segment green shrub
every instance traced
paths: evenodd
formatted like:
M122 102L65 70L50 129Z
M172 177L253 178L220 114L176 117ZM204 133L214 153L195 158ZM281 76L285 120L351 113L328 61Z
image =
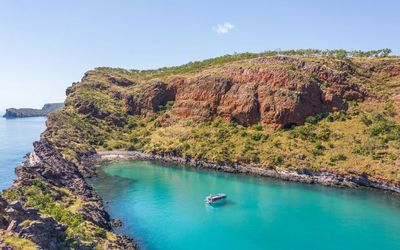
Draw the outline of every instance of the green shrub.
M231 148L230 148L226 146L222 146L222 147L216 149L215 152L215 160L219 163L223 164L224 163L232 163L233 158L231 156L232 152Z
M397 115L397 113L394 105L392 104L394 103L388 103L385 108L384 114L390 117L393 117Z
M251 135L251 139L255 141L262 141L267 139L268 137L267 135L261 132L256 132Z
M348 119L350 117L343 111L339 111L337 112L329 113L329 114L326 119L330 122L339 121L344 121Z
M239 135L242 137L246 137L248 134L246 130L240 130Z
M157 128L161 127L161 123L160 120L156 120L154 123L154 127Z
M180 147L180 149L183 151L181 152L186 151L190 149L190 145L188 143L184 142Z
M216 141L219 143L221 143L225 141L230 135L230 133L228 129L226 129L222 128L224 129L219 129L216 134Z
M41 181L37 179L33 179L32 182L34 185L42 190L44 190L46 188L45 184Z
M282 156L280 155L273 154L269 156L268 159L270 163L270 165L275 166L281 165L283 162L284 161Z
M310 152L310 153L314 155L314 156L323 155L325 148L322 144L321 142L317 142L314 146L315 147L311 149Z
M260 124L255 124L251 127L255 130L258 131L262 131L263 130L263 126Z
M267 51L259 53L234 53L230 55L226 55L201 61L192 62L179 66L167 67L151 70L140 70L134 69L126 70L128 69L105 67L99 67L95 69L97 70L105 72L110 72L134 76L135 77L143 77L147 79L169 76L170 75L177 75L187 73L194 73L206 68L240 60L255 58L263 56L268 56L285 55L289 56L320 57L330 57L343 59L350 57L386 57L390 55L392 51L386 48L384 49L365 51L356 50L348 51L342 49L330 50L307 49L289 50L283 50ZM293 70L293 65L288 68Z
M296 126L294 129L289 132L289 138L299 138L303 140L314 141L317 139L317 135L315 132L315 127L309 124L307 124L300 126Z
M360 119L363 124L367 126L369 126L373 123L372 122L364 113L363 115L361 115Z
M10 200L15 201L13 200L18 200L21 196L22 195L20 191L19 190L11 189L6 189L8 190L4 190L2 194L4 197Z
M384 134L390 131L390 126L388 126L388 124L381 122L381 123L374 125L370 130L370 135L372 136L376 136Z
M332 162L344 161L347 160L347 156L346 156L343 154L339 154L332 156L330 159L331 163Z
M95 235L99 237L104 238L106 235L106 230L102 229L104 228L96 227L95 231Z
M159 112L164 112L172 108L174 104L174 101L169 101L164 105L159 105L158 108Z
M359 155L367 156L371 156L373 160L374 159L380 159L383 157L382 156L378 154L378 150L384 149L387 147L384 142L380 141L376 141L376 140L371 139L366 142L354 148L352 152Z
M79 214L75 214L70 211L63 205L58 203L54 200L53 195L49 190L42 190L36 186L31 186L26 189L25 193L26 201L26 205L37 209L42 212L51 216L56 220L73 228L79 226L83 221L83 217Z
M319 79L319 77L317 73L313 72L312 72L310 76L311 79L318 81Z
M260 163L260 159L258 155L259 154L254 153L252 154L251 155L250 159L252 163L256 163L256 164Z
M397 155L393 154L389 154L388 156L389 160L394 161L396 161L398 157Z
M306 123L312 124L314 125L316 124L323 119L326 115L324 114L318 114L314 116L310 116L306 118Z
M327 140L330 138L331 134L331 132L329 128L324 128L317 134L316 138L317 136L317 139L326 141Z
M399 141L400 139L400 131L394 130L391 131L385 135L384 136L384 142L395 141Z
M221 127L223 124L223 120L218 118L216 119L215 119L211 122L211 126L214 127Z

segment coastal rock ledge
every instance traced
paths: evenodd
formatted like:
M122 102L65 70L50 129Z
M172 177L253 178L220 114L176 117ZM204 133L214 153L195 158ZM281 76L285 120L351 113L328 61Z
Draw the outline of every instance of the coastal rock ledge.
M78 169L77 165L63 158L59 151L47 140L43 138L38 142L34 142L34 151L26 156L24 163L16 169L17 178L10 189L4 191L0 200L0 249L15 249L9 243L25 240L25 244L30 244L41 249L61 249L71 247L75 249L93 249L100 246L106 249L135 249L136 245L131 238L112 233L111 220L101 199L86 182L82 174ZM82 238L73 238L69 236L72 230L77 231L76 236L81 234ZM77 226L74 220L78 221L83 227ZM43 212L52 214L52 216L45 215ZM82 240L85 236L89 241Z

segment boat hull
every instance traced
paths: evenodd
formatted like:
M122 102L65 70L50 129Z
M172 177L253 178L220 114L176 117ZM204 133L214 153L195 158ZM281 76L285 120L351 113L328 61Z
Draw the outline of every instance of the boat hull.
M223 201L227 198L227 195L223 194L219 194L217 195L211 195L206 197L205 202L209 204L212 204L217 203Z

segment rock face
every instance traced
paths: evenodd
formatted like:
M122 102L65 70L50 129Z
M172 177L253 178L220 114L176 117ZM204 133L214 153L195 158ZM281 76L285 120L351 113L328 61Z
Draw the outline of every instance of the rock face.
M89 71L81 81L89 87L109 91L113 96L123 100L125 111L130 115L148 115L156 112L169 101L173 101L174 105L163 120L163 124L167 125L182 120L190 120L194 122L209 121L218 117L246 126L250 126L258 123L277 129L294 124L303 124L308 116L340 110L346 110L348 106L347 101L361 100L367 97L367 92L352 81L350 76L355 73L351 65L343 62L333 69L320 64L289 57L278 56L274 57L252 59L244 62L230 64L215 70L204 71L192 76L174 76L166 79L146 82L141 84L129 81L123 76L112 76L108 73L103 72ZM91 115L98 118L103 118L110 115L109 111L100 109L93 101L80 99L78 96L73 104L79 113ZM68 94L74 95L74 86L68 90Z
M63 110L50 114L46 123L47 127L40 140L34 144L34 151L27 156L24 163L16 169L17 179L10 190L24 195L15 198L0 196L0 235L5 232L14 236L29 239L43 249L62 249L71 246L69 241L79 238L78 234L69 235L72 226L65 225L58 219L38 206L30 208L26 190L37 182L42 183L55 204L60 204L62 200L61 189L75 200L65 208L74 215L80 215L86 226L91 224L92 242L78 240L72 247L78 249L93 249L100 241L106 249L133 249L135 246L131 239L111 232L112 228L121 226L120 221L110 219L100 198L84 179L95 174L95 169L91 161L97 149L109 148L113 149L142 150L146 147L137 147L134 140L149 144L151 138L143 138L142 142L137 139L155 128L162 130L168 126L182 121L209 122L217 118L228 120L247 127L258 123L276 129L304 123L308 117L323 113L347 109L349 101L362 100L372 95L357 84L375 72L386 72L394 77L398 77L398 67L375 68L372 64L366 63L365 67L349 60L276 56L228 62L194 71L164 74L163 69L153 72L122 71L117 69L97 70L88 71L79 83L75 83L66 90L67 98ZM231 172L250 173L289 180L340 186L369 186L400 193L400 185L356 174L345 176L328 172L313 172L307 168L288 171L253 167L249 161L234 165L220 164L219 158L212 158L208 161L181 155L173 148L163 156L156 150L151 154L134 153L139 155L138 159L164 160L196 167L204 167ZM8 109L6 117L23 117L29 115L23 110ZM40 111L29 110L30 115L48 113L54 110L52 105L46 106ZM400 100L398 90L391 98L396 102ZM82 204L75 207L76 199ZM136 133L135 128L145 128ZM252 136L249 140L257 141Z
M279 128L293 124L302 124L308 116L312 116L317 114L347 109L347 100L362 100L368 94L358 86L350 81L346 73L337 73L331 70L317 65L307 64L296 59L284 57L277 57L267 59L255 59L250 62L256 65L266 65L280 63L291 65L297 71L291 71L284 68L259 67L254 69L248 68L229 68L223 69L223 77L214 77L214 73L181 80L173 85L176 90L175 103L171 111L171 119L179 120L184 119L199 121L209 120L216 117L221 117L245 126L249 126L258 123L275 128Z
M66 235L65 233L66 227L56 221L52 218L41 214L35 209L29 208L23 208L20 202L14 202L10 204L7 201L0 198L0 214L5 214L6 218L2 216L0 218L0 230L2 229L15 235L22 238L26 238L31 240L44 249L58 249L66 247L65 241Z
M88 221L105 230L111 230L111 225L109 215L105 210L101 199L86 182L78 167L73 163L65 159L50 141L43 138L39 141L34 143L34 151L27 156L25 161L22 166L18 167L16 171L18 178L13 185L14 190L22 189L32 186L33 180L39 180L46 185L58 188L64 188L83 201L85 205L78 211L85 221ZM42 214L36 209L27 207L24 200L10 203L6 200L0 197L0 232L3 230L17 237L29 239L36 244L42 249L61 249L69 247L66 234L67 226L58 222L53 218ZM135 249L131 239L118 235L114 243L110 243L108 247L115 249ZM88 244L76 242L74 247L78 249L91 249L92 243Z
M11 108L7 109L5 115L2 117L9 118L14 118L35 117L46 116L50 113L58 110L62 108L64 105L63 103L48 103L50 104L46 104L40 109L23 108L19 109Z
M176 90L172 87L163 82L158 81L150 83L144 87L141 95L135 98L134 96L128 95L124 97L125 107L128 114L133 115L144 115L149 113L153 113L159 111L160 107L165 105L169 101L175 100Z

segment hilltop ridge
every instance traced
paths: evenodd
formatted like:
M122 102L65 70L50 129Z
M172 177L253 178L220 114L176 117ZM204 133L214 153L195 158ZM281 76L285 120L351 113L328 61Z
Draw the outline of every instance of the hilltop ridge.
M400 61L398 57L337 57L316 55L298 56L277 55L269 56L240 54L172 68L149 71L129 71L107 68L100 68L86 72L80 83L73 84L67 91L66 107L63 115L49 118L49 125L59 128L60 121L64 127L72 118L82 121L82 129L87 131L88 147L98 150L122 149L167 154L227 164L245 163L260 167L291 169L304 168L345 174L350 172L371 175L380 178L397 181L399 177L398 165L399 111L399 93Z
M80 249L97 248L133 249L132 240L112 232L111 220L106 212L102 201L88 184L86 178L94 176L96 170L92 160L95 156L121 155L127 158L141 158L175 162L185 165L212 168L224 171L259 174L288 180L351 187L364 186L399 193L400 186L400 58L387 56L385 49L372 52L321 51L306 50L271 54L240 54L187 64L182 66L145 71L99 68L86 72L82 79L68 88L64 108L48 115L47 128L22 165L16 171L18 177L11 188L0 196L0 235L5 232L43 248L54 249L68 247Z

